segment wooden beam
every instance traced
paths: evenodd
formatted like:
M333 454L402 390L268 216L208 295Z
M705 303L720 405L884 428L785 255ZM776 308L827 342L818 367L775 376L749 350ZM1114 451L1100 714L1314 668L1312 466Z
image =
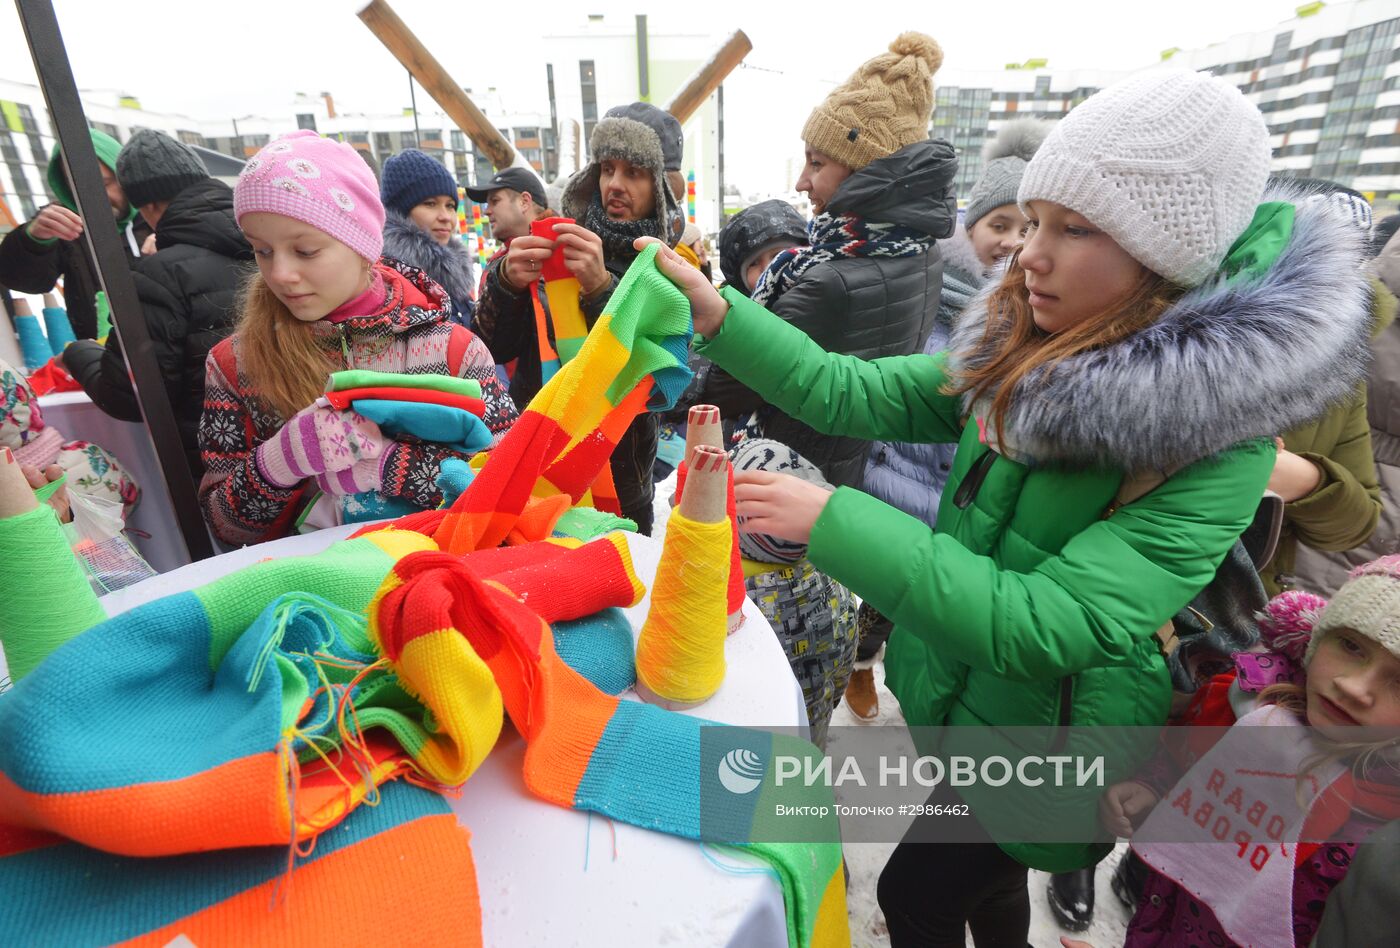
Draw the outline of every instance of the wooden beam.
M492 124L438 61L417 38L385 0L372 0L356 14L457 125L490 160L498 170L515 165L525 166L512 145Z
M692 116L753 48L750 40L742 30L736 30L708 62L703 65L667 106L667 110L683 125Z

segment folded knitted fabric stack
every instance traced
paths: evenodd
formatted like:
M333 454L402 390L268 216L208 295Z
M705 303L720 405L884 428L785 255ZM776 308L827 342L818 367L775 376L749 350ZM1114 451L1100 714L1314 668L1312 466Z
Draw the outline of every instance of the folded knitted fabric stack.
M491 445L493 437L484 420L485 405L478 381L437 374L407 375L361 370L346 370L331 374L324 399L331 407L342 410L352 409L377 424L383 434L394 439L441 444L468 458ZM340 522L351 523L402 516L422 510L401 498L393 498L371 491L339 497Z

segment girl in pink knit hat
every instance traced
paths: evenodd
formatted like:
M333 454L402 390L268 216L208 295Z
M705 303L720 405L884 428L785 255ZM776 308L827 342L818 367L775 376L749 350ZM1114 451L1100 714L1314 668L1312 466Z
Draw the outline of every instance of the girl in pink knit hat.
M1235 671L1218 677L1198 692L1185 719L1192 725L1230 725L1228 729L1170 728L1164 734L1161 752L1136 779L1111 786L1101 800L1101 820L1110 833L1133 839L1133 848L1151 870L1126 936L1126 945L1227 944L1308 945L1316 932L1328 894L1343 879L1356 848L1377 826L1400 817L1400 555L1390 555L1356 568L1330 603L1309 593L1287 592L1272 599L1259 621L1267 652L1237 654Z
M441 461L458 453L440 444L387 436L374 422L351 410L338 410L320 401L330 373L345 369L477 379L481 386L486 427L496 436L512 424L518 411L497 379L488 348L466 328L449 323L450 302L444 290L416 268L380 259L385 215L373 174L352 147L303 129L271 142L246 164L234 190L234 211L259 264L247 287L237 331L210 351L199 441L207 471L200 486L201 504L215 534L229 544L256 543L287 534L321 493L339 502L318 506L313 516L321 526L346 516L345 498L376 498L393 512L436 507L442 497L435 483Z

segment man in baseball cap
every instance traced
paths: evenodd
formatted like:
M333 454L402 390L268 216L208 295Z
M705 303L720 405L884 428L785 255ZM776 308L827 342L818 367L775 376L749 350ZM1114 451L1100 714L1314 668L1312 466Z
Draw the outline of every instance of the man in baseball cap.
M544 185L532 171L521 167L510 167L501 170L479 187L465 189L472 201L485 205L485 213L491 223L492 235L503 244L508 244L517 237L529 234L530 222L550 215Z

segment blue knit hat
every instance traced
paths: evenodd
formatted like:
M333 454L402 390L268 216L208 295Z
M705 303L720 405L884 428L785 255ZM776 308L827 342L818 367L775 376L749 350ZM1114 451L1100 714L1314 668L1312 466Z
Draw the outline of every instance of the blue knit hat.
M389 158L383 165L381 179L381 200L386 207L405 216L419 203L429 198L441 195L451 196L455 203L457 199L458 184L442 164L420 150L408 149Z

